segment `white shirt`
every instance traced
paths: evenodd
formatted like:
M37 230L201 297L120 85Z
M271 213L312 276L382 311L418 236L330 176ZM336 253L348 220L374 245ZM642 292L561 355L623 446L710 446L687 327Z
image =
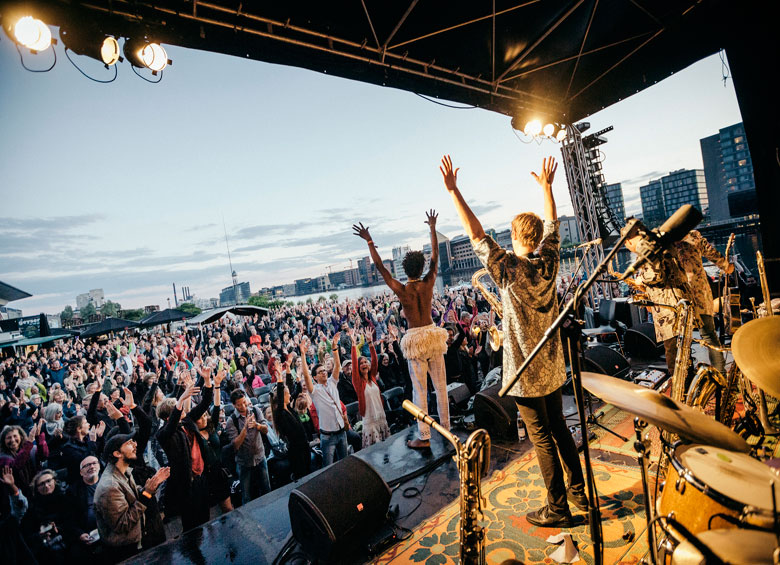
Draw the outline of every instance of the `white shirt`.
M344 428L339 395L336 382L329 376L326 386L315 382L312 394L312 399L316 409L319 422L320 431L331 432L335 432Z

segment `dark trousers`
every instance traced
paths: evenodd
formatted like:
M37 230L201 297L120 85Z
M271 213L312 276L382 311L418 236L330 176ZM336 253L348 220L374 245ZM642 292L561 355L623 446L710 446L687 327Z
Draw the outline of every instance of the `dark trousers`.
M532 398L515 397L519 413L525 424L528 434L534 446L543 478L548 491L548 504L551 510L557 513L564 513L568 511L566 488L563 475L563 468L565 468L568 480L573 490L584 492L584 479L577 448L563 415L562 406L562 393L560 388L547 396Z
M210 517L209 492L209 487L206 472L198 476L194 475L190 494L182 503L181 519L183 533L208 521Z

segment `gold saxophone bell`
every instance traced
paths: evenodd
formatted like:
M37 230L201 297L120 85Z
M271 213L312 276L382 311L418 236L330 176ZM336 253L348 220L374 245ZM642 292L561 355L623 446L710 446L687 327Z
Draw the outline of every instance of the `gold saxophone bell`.
M503 318L503 311L501 303L498 297L492 294L479 280L482 276L489 276L487 269L479 269L472 277L472 286L480 291L484 297L488 302L499 318ZM503 333L494 325L488 328L488 345L495 353L503 346ZM476 328L474 333L478 335L478 328Z

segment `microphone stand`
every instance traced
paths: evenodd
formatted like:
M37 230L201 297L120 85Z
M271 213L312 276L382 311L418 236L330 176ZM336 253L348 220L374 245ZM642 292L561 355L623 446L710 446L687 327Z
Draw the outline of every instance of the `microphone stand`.
M603 565L603 537L600 511L595 480L590 458L587 436L587 422L580 364L581 343L578 339L571 343L570 362L572 381L580 424L580 428L583 432L582 448L585 462L585 473L588 490L588 515L591 538L594 550L594 565ZM633 224L616 243L591 274L587 281L578 287L573 296L564 307L557 318L544 333L543 337L527 357L514 376L499 390L499 396L504 397L514 385L529 365L560 328L564 327L576 333L581 330L582 322L576 319L576 304L589 290L615 256L618 250L629 237L636 235ZM635 226L638 222L636 219L632 221ZM648 500L645 505L651 505Z

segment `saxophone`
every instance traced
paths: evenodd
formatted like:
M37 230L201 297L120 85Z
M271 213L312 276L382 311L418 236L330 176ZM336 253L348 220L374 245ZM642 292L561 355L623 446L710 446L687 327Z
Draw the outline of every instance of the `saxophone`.
M486 503L481 491L481 481L483 476L489 470L490 454L490 436L486 430L480 429L473 432L464 443L409 400L405 400L402 407L417 419L428 424L452 443L455 448L455 460L458 467L460 482L460 561L461 565L485 565L485 530L478 524L483 515L483 509Z
M685 384L691 363L691 346L693 338L693 329L695 318L695 314L691 303L686 299L681 299L674 308L676 312L675 325L674 331L677 335L677 352L676 352L674 373L672 376L672 384L671 399L687 405L686 396Z
M503 319L503 312L502 305L499 299L484 286L480 281L481 276L489 276L487 269L483 268L474 273L471 280L472 286L480 291L498 317ZM493 324L488 330L489 344L490 348L494 351L498 351L501 347L503 343L503 336L501 331Z

